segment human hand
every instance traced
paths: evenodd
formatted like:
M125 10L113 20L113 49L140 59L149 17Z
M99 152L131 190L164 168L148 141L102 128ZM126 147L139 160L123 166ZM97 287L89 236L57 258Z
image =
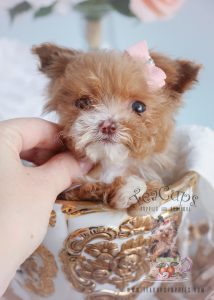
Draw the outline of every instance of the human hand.
M57 125L41 119L31 118L27 119L16 119L0 122L0 239L1 243L0 252L0 296L2 295L17 269L24 260L39 246L43 239L47 230L50 214L57 195L70 186L73 179L87 173L91 167L90 162L82 162L78 163L69 153L60 153L62 146L60 143L59 134L60 130ZM27 167L22 165L21 158L35 163L40 166L32 167Z

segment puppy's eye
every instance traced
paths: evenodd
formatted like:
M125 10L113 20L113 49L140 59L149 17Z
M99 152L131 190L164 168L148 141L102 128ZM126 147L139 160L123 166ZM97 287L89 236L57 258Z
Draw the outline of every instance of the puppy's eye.
M138 101L134 101L132 104L132 108L134 112L135 110L135 112L141 114L139 113L143 113L146 109L146 108L145 104L140 101L136 100Z
M80 109L87 109L91 106L92 102L90 99L91 98L86 97L82 97L78 99L75 101L75 106Z

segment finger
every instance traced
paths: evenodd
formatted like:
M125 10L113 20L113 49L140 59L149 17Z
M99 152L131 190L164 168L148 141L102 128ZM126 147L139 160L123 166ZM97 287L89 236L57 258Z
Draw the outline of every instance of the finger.
M0 126L0 130L3 134L3 138L10 142L10 144L18 154L24 151L30 150L35 147L45 149L58 149L62 147L62 143L60 137L60 127L56 124L42 119L36 118L20 118L14 119L1 122Z
M21 152L20 157L20 158L29 162L31 162L38 166L42 165L43 164L49 160L52 157L62 151L56 151L52 150L44 149L33 148L33 149Z
M92 166L91 162L87 161L82 161L78 163L68 152L64 152L56 155L43 165L37 168L37 171L41 172L42 176L45 176L47 181L50 186L50 188L54 190L56 197L60 193L66 189L71 185L73 180L86 174L90 170Z

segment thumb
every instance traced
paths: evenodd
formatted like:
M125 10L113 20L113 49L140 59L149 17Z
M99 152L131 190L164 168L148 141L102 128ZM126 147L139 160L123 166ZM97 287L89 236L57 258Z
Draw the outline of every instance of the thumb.
M69 188L73 180L84 175L91 169L92 165L90 162L86 161L81 161L79 162L74 159L70 153L66 152L53 156L48 162L47 162L43 165L37 168L39 170L48 178L48 182L50 182L50 185L53 187L56 194L57 195L66 189Z

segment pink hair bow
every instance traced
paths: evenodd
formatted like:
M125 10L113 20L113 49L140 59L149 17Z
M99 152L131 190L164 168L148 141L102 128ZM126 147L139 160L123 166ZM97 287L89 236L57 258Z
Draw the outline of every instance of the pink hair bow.
M131 57L141 58L145 62L146 66L146 71L147 83L151 88L156 89L162 88L165 84L166 75L164 71L160 68L156 66L149 53L148 47L146 41L142 41L142 42L136 44L128 48L126 51Z

